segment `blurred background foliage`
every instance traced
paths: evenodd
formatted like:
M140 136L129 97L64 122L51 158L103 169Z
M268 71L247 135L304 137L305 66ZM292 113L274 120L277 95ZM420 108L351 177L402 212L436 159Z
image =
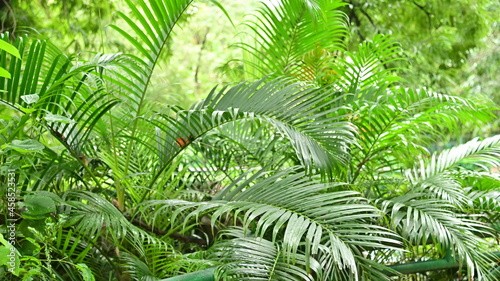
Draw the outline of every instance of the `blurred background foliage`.
M403 71L402 75L411 86L424 85L438 91L446 93L465 94L484 94L493 98L496 102L500 101L498 93L499 79L497 68L500 62L498 52L500 36L500 1L471 1L467 0L449 1L408 0L398 1L367 1L351 0L346 8L347 13L353 26L351 35L359 42L372 38L377 34L392 34L401 45L410 63Z
M351 27L340 43L348 43L347 52L337 52L314 42L310 56L296 56L297 61L288 61L282 70L292 76L314 63L326 57L329 64L327 69L320 68L313 82L320 84L338 82L344 92L353 92L364 86L362 101L353 105L360 114L348 119L357 127L363 145L353 151L346 173L339 173L342 182L349 182L370 200L389 199L378 207L389 213L392 207L399 209L398 196L414 188L401 180L402 175L391 175L401 167L411 167L415 155L424 154L431 143L436 145L449 144L450 135L460 135L457 123L478 129L474 136L498 133L498 126L480 127L481 112L489 112L489 106L480 107L481 103L463 102L452 95L485 96L499 102L498 55L499 30L498 15L500 5L495 1L347 1L342 8L348 17ZM126 230L128 219L115 209L125 210L124 187L129 188L128 206L136 206L146 198L134 188L148 185L158 187L149 200L165 197L187 199L198 203L244 178L247 169L269 165L270 172L301 163L295 154L289 152L291 146L280 146L281 136L257 122L258 131L249 130L250 123L222 127L211 135L204 134L204 128L198 127L193 135L188 120L198 115L181 115L180 126L167 116L180 112L176 108L147 123L138 116L154 115L149 104L130 113L135 107L125 105L110 114L125 132L134 123L131 134L117 137L107 131L107 123L96 123L94 143L83 138L79 144L86 149L80 154L79 146L65 146L72 154L66 154L60 145L53 154L61 153L60 162L49 161L58 165L65 174L64 167L74 167L74 176L85 184L95 167L95 173L106 187L113 180L114 187L95 191L117 189L109 197L114 199L109 202L98 196L85 195L84 200L110 218L118 217L123 220L109 219L110 229ZM242 32L252 27L243 25L244 17L259 5L258 1L238 1L220 0L233 22L226 17L223 11L209 1L198 1L181 15L182 24L174 28L174 35L167 40L168 51L161 55L147 92L149 100L188 107L195 101L205 97L215 85L255 78L247 65L237 59L248 59L249 55L233 45L239 42L248 42ZM28 33L36 33L49 39L66 53L73 54L84 62L99 52L110 53L119 51L133 54L138 52L134 45L106 26L114 24L129 32L115 12L119 11L129 14L121 0L101 2L81 0L62 1L50 0L14 1L0 0L1 28L16 37ZM422 184L419 188L427 188L445 199L449 195L439 190L456 190L455 195L461 203L470 193L462 193L457 180L447 174L441 178L433 176L439 172L432 163L438 158L432 156L428 169L423 162L415 167L410 178L425 181L430 178L433 185ZM278 110L285 117L300 121L305 115L286 115L309 111L278 106L286 103L264 101L267 94L263 91L250 102L244 103L251 90L242 93L227 95L256 111ZM142 171L158 171L156 164L165 166L192 141L183 156L189 161L170 166L166 178L155 178L150 182ZM395 92L369 91L369 87L390 84L396 77L402 77L390 86L426 86L436 92L452 94L448 96L433 95L432 91L413 91L402 88ZM313 128L314 136L322 141L326 131L322 125L338 120L336 116L320 115L324 112L321 102L329 103L326 97L312 107L322 109L314 118L323 122ZM385 45L377 70L370 61L371 52L378 49L366 44L360 48L359 44L366 41L374 41L374 45ZM476 146L489 148L483 144L475 141L446 155L456 162L460 151L477 152ZM391 34L404 52L404 60L397 60L391 41L385 41L379 34ZM217 113L212 109L231 108L232 102L229 98L219 107L217 102L209 103L207 114ZM142 219L150 219L153 203L144 205L136 211ZM153 222L160 217L163 224L170 224L169 212L163 212L154 212ZM462 232L460 223L452 223L447 227L466 238L459 241L473 241ZM69 144L63 134L49 127L52 134L60 143ZM428 95L439 100L440 108L433 107L423 102ZM156 143L162 132L166 133L159 149L141 144ZM54 186L61 189L78 185L76 180ZM427 236L425 226L414 237L416 242ZM85 113L77 116L85 129L88 119ZM349 144L352 128L348 126L343 129ZM442 205L426 204L430 210L443 210ZM333 155L342 155L342 150L332 144ZM266 48L253 52L267 59ZM208 228L207 241L213 241L215 234ZM357 81L350 84L342 79L350 75ZM370 81L370 74L377 74L384 79ZM151 255L158 264L172 264ZM497 197L495 182L484 189L491 189ZM271 141L268 146L253 140L258 139ZM491 158L498 162L498 152L494 149ZM188 253L194 248L179 247L181 252ZM89 90L88 98L101 95ZM484 123L489 121L490 114L483 114ZM153 126L157 135L148 135L141 132L152 132ZM239 117L228 110L226 117ZM277 0L267 0L271 9ZM127 148L126 157L122 157L121 148ZM420 202L434 203L423 196ZM438 246L437 251L427 256L442 254ZM35 155L34 170L40 161ZM348 67L349 59L359 59ZM292 122L306 128L310 124ZM477 248L477 244L471 243L467 249ZM417 252L425 248L415 248L415 256L421 256ZM497 145L497 138L486 140ZM178 195L186 185L188 192ZM101 142L100 136L113 141ZM178 167L177 176L169 178ZM462 179L465 186L469 186L468 179ZM291 143L300 146L304 140ZM43 170L39 173L45 177L48 173ZM113 250L112 243L109 247L110 257ZM296 105L308 105L308 100ZM158 256L171 258L162 252ZM461 134L466 142L469 135ZM361 54L353 57L355 49ZM283 198L288 197L289 192L284 192ZM128 265L135 262L131 256ZM160 126L163 122L173 126ZM213 118L210 124L221 119ZM208 242L197 244L206 247ZM293 16L287 23L295 22ZM309 150L297 149L307 154ZM149 156L145 151L155 151ZM211 223L200 222L205 227ZM123 97L131 93L123 91ZM431 151L441 149L432 146ZM310 92L309 97L318 97ZM344 112L346 117L353 112ZM211 265L204 263L199 268ZM385 172L378 178L380 170ZM110 224L116 220L116 227ZM402 164L396 163L400 157ZM48 228L47 233L55 232ZM241 147L249 149L242 152ZM396 73L391 72L398 66Z
M343 9L349 17L351 28L351 37L349 49L355 49L360 42L371 39L378 34L391 34L402 46L408 61L398 63L402 66L399 75L404 78L402 83L408 86L424 85L436 91L460 95L486 95L496 102L500 102L500 73L498 69L500 62L500 2L488 0L460 0L456 1L418 0L391 1L387 0L349 0ZM241 49L231 47L244 37L234 35L243 30L241 19L258 5L258 1L242 1L220 0L233 22L234 26L219 8L207 1L197 1L184 16L182 27L176 30L168 52L164 54L149 90L151 99L186 107L207 94L214 85L230 81L246 79L239 63L233 60L241 57ZM67 52L85 56L82 50L92 50L96 52L133 52L133 47L121 44L118 34L105 27L110 23L121 24L115 14L117 7L124 8L119 0L100 1L76 0L1 0L0 6L1 29L17 36L29 32L37 32L47 37ZM270 4L277 0L267 0ZM486 134L494 133L487 130Z

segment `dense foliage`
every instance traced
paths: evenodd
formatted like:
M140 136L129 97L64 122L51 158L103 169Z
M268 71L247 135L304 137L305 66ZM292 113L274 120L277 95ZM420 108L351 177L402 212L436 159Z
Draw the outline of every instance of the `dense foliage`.
M11 77L1 77L0 178L9 183L2 191L2 223L0 274L8 280L156 280L213 267L219 280L415 280L499 280L499 249L500 177L491 171L500 165L500 135L472 139L444 150L436 149L444 143L467 136L495 120L493 103L479 95L456 95L441 79L429 80L423 70L421 76L411 76L415 67L432 68L430 64L446 65L448 59L454 61L450 68L459 69L471 56L476 43L469 44L463 39L476 31L483 34L492 22L485 20L458 34L452 49L431 60L423 42L417 53L408 56L407 45L421 36L416 29L408 28L413 35L405 38L387 35L390 26L380 24L377 11L385 1L363 4L330 0L291 0L263 2L238 30L242 31L233 47L243 54L221 67L230 82L213 88L206 97L187 108L152 101L150 89L159 65L164 64L165 53L173 56L171 37L177 25L185 23L193 0L124 0L128 8L115 13L117 19L107 29L112 38L122 37L125 53L94 53L90 56L72 55L81 45L72 50L34 34L1 33L2 39L12 44L0 45L0 64ZM457 263L452 269L402 275L390 265L442 259ZM442 19L435 19L441 8L422 6L412 1L402 1L398 5L414 5L429 19L427 26L434 32L441 32ZM360 11L379 31L348 25L351 20L361 23ZM86 1L41 1L67 11L68 4L87 5ZM6 253L16 253L13 266ZM225 15L224 5L211 1ZM459 20L467 23L474 10ZM390 23L404 25L403 17ZM7 226L15 220L15 232ZM481 7L495 7L486 1ZM90 5L95 9L115 9ZM424 87L428 81L434 90Z

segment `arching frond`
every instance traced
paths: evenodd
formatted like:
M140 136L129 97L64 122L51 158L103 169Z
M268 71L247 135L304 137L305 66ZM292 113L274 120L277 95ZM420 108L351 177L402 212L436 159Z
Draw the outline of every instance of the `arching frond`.
M68 211L72 218L68 221L68 225L73 225L78 232L85 234L91 237L103 235L113 241L122 241L126 240L139 253L144 254L146 244L153 244L167 251L172 251L171 246L163 241L158 239L141 229L133 225L113 204L102 197L89 192L72 192L67 193L65 205L71 208Z
M460 163L472 164L489 171L489 168L485 165L489 165L492 167L500 166L500 134L483 140L474 139L466 143L442 152L438 154L433 154L431 158L427 161L422 160L419 167L418 166L406 172L407 177L412 183L423 181L441 173L446 170Z
M285 260L292 261L295 256L302 251L311 255L321 255L323 260L331 266L325 269L325 276L335 274L351 276L356 279L361 275L359 264L365 263L360 258L362 250L371 250L384 247L392 247L399 244L397 237L389 231L370 222L378 219L379 215L378 211L363 200L356 192L346 191L332 191L336 185L323 184L318 180L312 180L304 177L304 173L290 174L290 170L281 172L251 184L256 179L244 181L233 187L216 201L194 203L177 200L155 201L147 203L144 206L155 207L157 216L173 207L177 209L173 214L172 223L177 224L176 216L189 210L188 217L183 216L183 220L187 223L193 218L197 218L204 214L211 213L212 224L228 214L241 215L242 222L244 229L251 228L257 237L262 237L274 242L280 241ZM280 196L287 193L286 197Z
M376 86L379 87L386 87L391 83L398 79L390 74L394 69L390 67L390 63L400 59L400 49L397 43L388 36L377 35L371 41L363 42L356 52L346 52L345 59L334 61L330 66L335 74L332 82L338 87L344 91L350 93L356 93L368 87Z
M223 280L285 280L289 281L318 280L324 280L320 277L322 274L322 269L320 264L310 256L297 253L292 264L287 260L286 255L279 243L274 243L265 239L256 237L242 237L224 241L215 246L217 258L227 263L216 270L216 278ZM320 278L313 278L317 276Z
M388 200L380 200L381 208L390 218L390 223L394 230L401 234L411 245L426 245L429 240L439 244L445 249L450 249L455 259L468 268L469 277L473 277L476 272L479 278L484 278L488 275L488 271L490 260L486 258L482 255L482 249L478 246L483 243L482 239L477 235L491 233L491 229L484 224L475 220L457 217L458 209L446 201L438 199L429 198L424 194L410 193Z
M273 5L264 2L254 19L245 25L251 30L251 37L255 41L249 43L247 41L236 44L246 52L245 67L247 72L253 77L260 77L273 73L277 76L293 76L306 81L315 80L316 76L324 70L332 52L343 49L343 40L347 33L345 15L336 8L345 5L339 1L324 0L316 1L286 1Z
M393 170L397 168L406 168L413 164L414 155L427 154L427 147L438 139L442 139L442 135L449 131L458 130L460 124L464 124L474 120L478 122L483 122L491 118L491 114L487 108L480 104L476 104L463 98L437 94L430 91L396 88L387 90L383 88L368 88L360 93L359 98L354 101L352 107L357 109L357 115L350 119L359 129L359 135L360 145L359 150L354 148L353 155L356 159L352 174L354 180L361 174L372 175L386 169Z
M114 71L108 74L109 82L119 90L116 94L129 104L117 109L117 113L110 116L116 125L111 128L110 137L110 143L114 161L114 166L120 166L120 170L115 174L118 203L121 210L125 209L125 187L133 185L128 177L131 173L132 166L137 164L132 161L137 152L132 150L142 141L140 129L143 124L139 121L145 113L147 106L146 93L154 69L161 54L164 49L173 29L187 8L193 0L175 0L171 1L151 0L125 0L127 5L131 12L130 16L118 11L118 16L126 23L122 28L115 25L109 25L131 43L138 51L139 55L128 55L129 61L118 71ZM116 145L120 143L119 138L127 139L126 152L122 154L117 152L122 148ZM119 165L118 161L124 163Z
M125 26L121 27L114 25L109 26L119 33L133 45L139 53L139 56L130 56L131 62L129 63L130 69L123 68L125 73L118 76L118 81L124 85L122 94L124 98L133 98L136 104L135 109L131 114L135 117L140 116L143 112L146 90L153 71L160 55L166 46L166 43L174 27L186 9L191 4L192 0L174 0L170 1L152 0L125 0L126 4L131 11L130 17L119 11L117 12L118 16L126 22Z
M126 254L122 257L123 261L123 265L126 269L125 273L130 274L133 280L156 281L160 280L151 270L144 261L132 255Z
M30 40L26 37L19 37L15 43L15 45L23 55L22 59L12 60L9 66L9 70L12 74L12 79L0 78L0 83L6 91L0 93L0 97L4 103L24 114L39 118L40 122L46 125L50 132L57 138L77 157L82 151L82 145L88 138L93 128L100 118L119 102L102 91L102 82L91 73L101 67L106 61L99 61L77 65L73 58L63 55L61 51L45 40Z
M226 123L242 120L259 120L270 124L290 141L301 163L310 171L314 168L326 175L331 176L333 171L340 168L347 159L347 150L354 137L353 128L339 116L330 117L331 112L339 111L341 107L330 108L331 104L323 102L324 98L331 93L327 90L314 88L309 85L300 83L292 83L287 79L277 79L266 83L262 80L250 83L242 83L210 95L206 100L189 111L175 110L176 117L170 117L174 114L161 114L150 122L164 134L159 139L157 135L148 143L155 143L154 147L161 148L156 152L160 157L160 165L168 163L185 147L178 144L177 138L193 141L207 132Z

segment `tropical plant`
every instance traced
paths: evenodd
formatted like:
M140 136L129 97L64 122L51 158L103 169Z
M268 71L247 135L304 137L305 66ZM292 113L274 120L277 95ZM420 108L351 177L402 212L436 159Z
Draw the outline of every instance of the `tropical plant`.
M408 79L406 83L412 85L424 85L437 89L444 93L457 93L460 89L459 78L470 67L468 59L473 53L479 51L483 52L489 50L483 46L498 32L496 13L498 14L500 6L494 1L482 1L478 2L463 0L446 3L441 1L421 1L405 0L394 3L390 1L368 1L348 0L344 10L350 19L352 40L350 44L355 45L362 41L369 40L378 34L392 34L404 48L404 56L412 63L399 70L400 75ZM475 59L475 67L480 66Z
M112 17L117 5L117 1L108 1L105 3L95 3L79 0L53 1L13 1L8 0L0 2L0 14L1 28L0 33L8 32L13 35L21 35L28 33L39 32L39 36L51 38L53 43L57 43L57 45L65 51L71 51L77 53L82 51L102 48L104 39L102 30L102 26L110 23ZM110 45L119 43L110 38L107 38Z
M0 50L4 50L8 53L18 58L20 58L20 55L18 51L15 47L8 43L2 40L0 40ZM7 72L4 68L0 68L0 77L9 78L11 78L10 73Z
M216 278L231 280L389 280L398 274L388 264L446 257L458 261L460 270L442 273L448 280L477 277L482 280L494 280L495 257L485 253L495 248L493 237L498 236L498 178L487 172L490 166L499 166L500 137L476 139L446 151L430 153L427 148L436 142L449 140L459 129L491 121L491 105L481 100L471 100L421 89L416 90L400 87L391 62L401 58L399 46L387 36L379 36L349 52L345 50L349 30L339 1L286 0L277 5L263 4L253 21L247 23L250 41L237 45L244 51L243 70L257 80L240 82L211 90L207 98L188 108L150 103L147 94L152 74L176 24L193 1L189 0L125 0L131 13L116 12L127 26L110 26L136 48L137 54L97 54L90 60L65 55L48 41L19 37L13 44L19 49L22 59L0 57L13 79L0 79L3 113L1 136L2 180L9 170L17 170L18 200L20 266L6 278L53 280L155 280L216 266Z

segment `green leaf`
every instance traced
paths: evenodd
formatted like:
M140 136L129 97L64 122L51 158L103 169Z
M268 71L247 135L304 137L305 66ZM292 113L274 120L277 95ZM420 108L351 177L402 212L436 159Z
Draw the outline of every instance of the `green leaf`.
M263 3L254 18L245 24L251 30L250 35L253 41L246 38L236 45L244 51L245 72L252 77L260 77L272 73L270 77L287 76L298 78L305 81L313 81L328 66L330 58L327 53L345 49L343 40L346 36L347 32L346 16L338 8L345 4L340 1L312 1L304 0L296 1L287 0L279 1L280 5L274 5L270 3Z
M42 215L56 211L56 207L54 202L51 197L35 195L27 195L24 199L24 205L25 205L27 209L28 210L22 214L24 215L33 216L37 216Z
M34 112L38 110L35 108L27 108L20 106L17 107L14 107L14 109L19 110L23 113L25 114L29 114Z
M75 121L71 119L61 115L51 114L53 113L48 113L44 118L46 121L53 122L63 123L68 124L75 123Z
M0 247L0 266L3 265L7 265L10 259L10 258L8 255L10 254L12 245L6 240L5 239L1 233L0 236L0 244L4 245Z
M0 246L0 266L7 265L8 268L12 267L13 264L10 260L11 257L8 255L12 255L12 251L14 251L14 256L16 257L14 263L14 270L13 274L17 276L18 276L19 268L19 260L18 256L19 254L15 248L6 240L5 239L1 233L0 236L0 244L4 246Z
M36 103L39 99L39 95L37 94L31 94L29 95L25 95L21 96L21 99L27 103L27 104L31 104Z
M95 281L95 278L91 271L87 265L82 263L80 263L75 265L77 268L81 273L84 281Z
M208 0L215 5L223 12L226 17L230 22L233 27L235 27L235 25L232 20L230 16L226 10L219 2L220 1L212 0Z
M11 148L17 151L22 153L35 152L41 152L45 147L44 145L37 141L32 139L21 140L15 140L10 144L7 147Z
M9 261L10 257L8 257L8 256L10 252L10 247L6 247L2 246L1 248L0 246L0 265L7 265L7 264Z
M10 73L6 70L4 68L0 67L0 77L4 77L10 79L11 77Z
M0 50L4 50L8 53L18 58L19 59L21 59L20 53L19 52L15 46L11 45L11 44L4 41L5 40L0 40Z

